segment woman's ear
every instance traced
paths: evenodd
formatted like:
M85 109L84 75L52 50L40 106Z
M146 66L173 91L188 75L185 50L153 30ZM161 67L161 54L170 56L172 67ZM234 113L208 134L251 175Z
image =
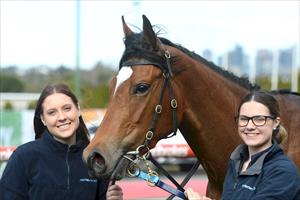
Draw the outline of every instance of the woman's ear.
M275 120L275 127L278 127L279 126L281 121L280 117L276 117Z
M79 117L82 116L80 105L79 104L77 105L78 111L78 115Z
M46 125L46 121L45 123L43 115L40 115L40 118L42 122L44 125L45 127Z

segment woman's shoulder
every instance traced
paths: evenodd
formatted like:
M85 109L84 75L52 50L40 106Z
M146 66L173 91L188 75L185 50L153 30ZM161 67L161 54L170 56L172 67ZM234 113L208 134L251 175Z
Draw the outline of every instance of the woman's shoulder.
M292 174L299 175L299 172L297 166L295 164L286 154L282 153L282 154L272 159L271 160L270 164L268 165L268 169L272 171L274 171L274 170L279 172L281 171L283 173L288 173Z
M8 165L13 166L19 167L21 166L25 166L33 161L35 161L38 155L38 150L39 142L37 141L31 141L20 145L17 147L9 158L8 163Z
M14 154L21 155L25 154L28 155L33 155L31 154L37 151L41 149L40 148L42 145L39 139L37 140L32 141L19 145L21 146L18 146L14 152Z
M284 157L283 159L278 161L278 163L279 167L283 169L284 170L289 171L293 173L298 173L299 175L298 169L296 165L289 157L285 155L285 159Z

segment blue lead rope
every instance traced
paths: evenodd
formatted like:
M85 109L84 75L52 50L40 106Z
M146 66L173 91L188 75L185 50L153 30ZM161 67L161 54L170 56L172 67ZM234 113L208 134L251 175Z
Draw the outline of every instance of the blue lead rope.
M188 200L184 193L183 192L176 189L166 184L162 181L160 179L158 176L154 175L151 176L144 172L139 170L136 170L135 173L136 176L142 179L154 184L155 186L159 187L164 190L176 196L182 198L180 199Z

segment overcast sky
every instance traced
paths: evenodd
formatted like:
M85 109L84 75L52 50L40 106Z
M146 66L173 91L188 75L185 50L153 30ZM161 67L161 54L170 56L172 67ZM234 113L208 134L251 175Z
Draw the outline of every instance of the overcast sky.
M236 44L240 44L252 60L257 49L266 48L272 50L285 49L296 45L299 51L300 41L300 0L254 1L214 1L132 1L109 1L92 0L80 2L80 67L89 69L100 61L116 68L124 48L122 39L123 35L121 20L123 14L127 23L142 28L142 14L146 15L153 25L159 25L165 28L166 34L160 35L201 55L203 50L209 48L213 53L214 58L234 48ZM24 68L35 66L44 65L55 68L62 64L68 67L76 67L76 2L71 0L39 1L27 1L1 0L1 28L0 54L1 67L12 65Z

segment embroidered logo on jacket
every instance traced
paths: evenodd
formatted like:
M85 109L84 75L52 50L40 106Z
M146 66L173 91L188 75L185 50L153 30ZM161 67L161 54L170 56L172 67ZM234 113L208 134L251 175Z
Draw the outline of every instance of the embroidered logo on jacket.
M253 191L257 188L249 186L245 184L243 184L242 187L249 190Z
M91 182L96 183L97 181L97 179L81 178L80 181L81 182Z

